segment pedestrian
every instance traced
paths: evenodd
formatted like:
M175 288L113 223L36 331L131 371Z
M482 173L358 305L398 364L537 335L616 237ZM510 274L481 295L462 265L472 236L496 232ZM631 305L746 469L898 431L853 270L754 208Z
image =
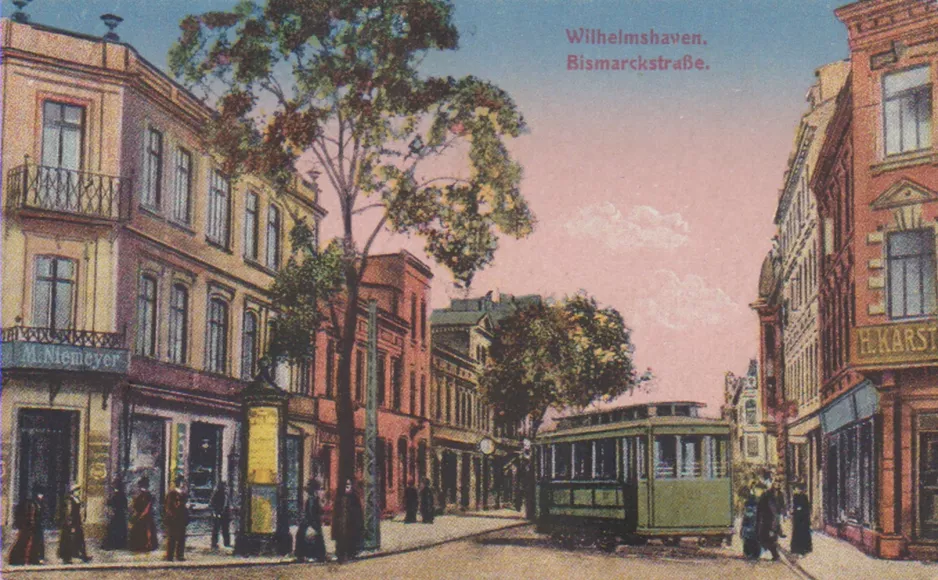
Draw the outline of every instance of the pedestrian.
M83 530L82 517L82 509L83 505L80 498L81 485L75 484L71 488L69 497L66 501L59 540L58 555L65 564L70 564L72 559L76 557L86 563L91 560L86 551L85 535Z
M186 528L188 523L188 508L187 504L188 498L184 490L185 478L181 475L174 478L175 487L167 493L164 504L164 515L163 519L167 534L167 544L165 560L170 561L185 561Z
M102 547L106 550L113 550L126 549L128 540L128 500L123 488L123 484L122 480L119 476L114 479L112 493L108 501L109 517L105 539Z
M757 509L757 530L759 541L763 549L771 553L773 561L777 561L779 557L778 550L778 537L785 537L781 531L780 516L780 499L774 485L770 483L759 499ZM764 483L760 487L765 488Z
M281 556L285 556L294 552L294 540L293 535L290 530L291 526L291 510L289 509L286 497L286 489L281 487L281 498L278 504L278 511L276 519L275 541L277 554Z
M799 482L794 487L794 493L792 501L792 535L790 549L793 554L801 555L805 555L812 552L811 517L811 503L806 493L805 487L803 483Z
M134 498L131 506L130 529L128 544L131 551L138 552L148 552L158 549L158 540L154 512L154 498L149 490L150 482L148 477L142 477L138 483L139 488Z
M230 547L230 527L231 511L230 500L225 481L219 481L210 499L210 506L212 510L212 524L211 547L214 551L218 549L219 534L221 534L225 548Z
M434 497L435 493L433 489L429 478L425 478L423 487L420 493L420 510L423 523L432 524L435 516Z
M418 491L414 485L413 480L409 480L404 494L405 500L405 523L413 523L417 522L417 515L419 503L419 496Z
M327 562L322 526L322 519L323 509L321 499L319 482L311 479L307 485L307 498L301 520L296 533L295 550L297 561L301 562L312 560L322 563Z
M334 503L333 517L332 536L336 543L336 556L340 563L344 563L355 556L361 550L363 519L362 504L355 490L352 479L347 479L344 488L338 493Z
M741 493L744 498L743 516L740 528L740 535L743 542L743 552L745 557L750 560L758 560L761 554L761 547L758 536L757 529L757 513L759 496L762 490L754 484L748 487L743 489Z
M40 565L45 563L45 551L43 521L44 501L45 489L40 486L36 486L33 491L33 496L20 504L15 511L14 526L17 530L17 535L8 557L8 564L13 565Z

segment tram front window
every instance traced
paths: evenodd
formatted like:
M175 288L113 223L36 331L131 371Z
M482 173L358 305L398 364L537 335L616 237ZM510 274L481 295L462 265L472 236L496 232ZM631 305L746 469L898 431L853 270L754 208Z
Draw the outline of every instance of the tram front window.
M702 451L702 438L697 436L686 436L681 438L681 444L682 448L680 478L697 478L702 477L703 471L704 455Z
M579 441L574 444L574 461L575 465L574 476L575 479L592 479L592 463L593 459L592 450L592 442L588 441Z
M571 459L572 445L569 443L558 443L553 446L553 451L554 469L553 478L559 480L571 479Z
M655 472L654 474L656 479L672 479L677 477L677 441L675 436L671 435L655 436L654 446L655 466Z

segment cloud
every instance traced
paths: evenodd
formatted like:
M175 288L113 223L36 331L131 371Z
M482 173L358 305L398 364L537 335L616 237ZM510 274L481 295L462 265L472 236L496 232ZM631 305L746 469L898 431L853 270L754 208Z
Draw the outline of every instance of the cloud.
M742 307L731 299L722 289L708 287L706 283L700 276L689 274L681 278L675 272L668 270L656 270L647 288L654 289L652 293L638 301L638 316L672 329L679 330L694 326L706 326L719 324L743 311Z
M679 213L665 214L650 206L635 206L626 217L610 201L581 208L578 214L564 225L570 236L592 238L600 241L610 249L617 251L625 251L637 248L676 249L688 242L688 225Z

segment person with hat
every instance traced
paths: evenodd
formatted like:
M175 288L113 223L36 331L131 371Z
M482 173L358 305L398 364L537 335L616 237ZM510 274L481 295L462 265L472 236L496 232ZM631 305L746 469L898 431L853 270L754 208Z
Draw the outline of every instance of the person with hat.
M792 534L790 546L790 550L793 554L800 555L805 555L811 552L813 548L812 544L811 527L811 503L806 493L804 482L797 482L794 487L794 492L792 500Z
M128 501L125 492L122 478L118 475L113 481L113 490L108 502L109 517L105 539L103 545L104 550L113 550L126 549L128 541Z
M221 533L225 547L230 547L230 530L231 508L230 498L224 481L219 481L217 486L210 499L210 506L212 510L212 523L211 547L213 550L218 549L219 532Z
M308 482L306 489L308 495L301 520L297 530L295 544L295 554L297 561L302 562L312 560L322 563L327 562L325 545L322 527L322 520L323 510L321 498L321 485L314 479Z
M435 514L434 499L434 495L435 495L430 478L425 478L420 493L420 508L422 523L433 524Z
M164 504L164 517L163 521L167 531L167 547L165 560L170 561L185 561L185 551L186 529L189 517L188 510L188 497L184 490L185 478L178 474L174 481L175 487L167 493Z
M43 507L45 492L44 487L36 486L33 491L33 496L18 506L15 513L14 526L18 531L17 536L8 557L8 564L13 565L39 565L44 564L45 552L43 521Z
M70 490L70 495L67 499L64 511L58 549L58 555L65 564L70 564L75 556L86 563L91 560L86 551L85 536L82 521L82 503L80 495L81 485L73 484Z
M154 515L154 499L149 489L150 483L149 478L143 476L138 483L139 489L133 500L131 507L132 511L130 520L131 524L128 544L131 551L138 552L148 552L158 549L158 540Z

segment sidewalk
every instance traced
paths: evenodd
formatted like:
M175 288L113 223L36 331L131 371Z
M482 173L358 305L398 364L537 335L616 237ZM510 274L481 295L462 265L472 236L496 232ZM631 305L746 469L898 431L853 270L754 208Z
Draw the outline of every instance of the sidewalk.
M835 580L846 578L853 580L935 580L938 576L938 563L902 560L886 560L871 557L847 542L816 531L812 533L813 552L803 557L793 555L788 552L791 534L791 521L784 521L783 528L788 537L780 540L785 555L792 564L810 577L819 580Z
M95 540L88 543L88 552L92 559L89 563L63 564L57 556L58 540L51 534L47 534L46 541L47 564L40 566L7 566L4 552L3 576L20 571L43 571L85 569L220 567L231 566L284 564L295 561L292 557L246 557L233 556L231 548L210 549L210 534L189 535L186 545L186 562L164 562L165 539L161 536L160 550L144 554L135 554L125 551L103 551ZM528 524L517 512L501 510L490 512L476 512L469 515L445 515L436 517L433 524L405 524L402 516L381 522L381 547L379 551L359 554L359 558L377 557L420 549L501 529ZM332 556L335 550L329 526L324 526L327 551ZM295 533L295 527L290 530Z

